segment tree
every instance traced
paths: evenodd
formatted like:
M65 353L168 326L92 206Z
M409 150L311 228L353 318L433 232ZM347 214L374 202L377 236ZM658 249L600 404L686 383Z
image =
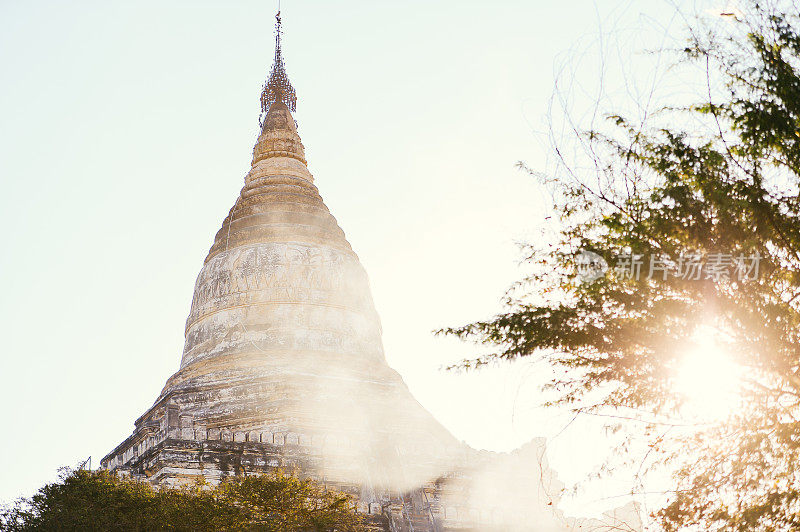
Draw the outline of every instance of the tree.
M149 483L119 477L111 472L62 469L59 481L45 486L29 499L22 499L0 512L0 529L12 532L67 530L96 531L206 531L241 530L310 532L315 531L357 532L365 529L348 496L325 488L310 479L300 479L277 472L267 475L228 478L215 488L201 483L185 489L169 488L154 489Z
M668 501L652 517L667 531L691 526L703 530L800 530L800 292L800 14L795 2L749 0L740 12L690 25L687 47L679 51L681 65L700 66L705 89L693 105L665 107L641 124L611 113L606 127L576 134L593 162L593 171L576 170L555 146L561 165L557 176L544 179L553 189L561 230L552 247L532 248L529 261L536 271L510 294L505 311L489 320L439 331L494 348L489 355L462 363L468 369L492 361L538 356L559 370L546 387L557 395L552 404L567 405L577 411L635 419L645 431L629 431L628 438L646 437L652 463L671 464L676 486ZM691 395L700 388L725 396L726 416L710 416L696 411ZM690 390L681 389L682 375L688 366L695 382Z

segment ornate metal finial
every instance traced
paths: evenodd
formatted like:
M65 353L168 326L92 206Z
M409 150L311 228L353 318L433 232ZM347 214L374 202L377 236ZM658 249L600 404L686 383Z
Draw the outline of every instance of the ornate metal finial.
M281 22L280 11L277 12L276 19L276 40L274 61L271 69L269 78L263 87L261 95L261 107L262 113L261 122L272 104L279 101L284 103L293 113L296 109L296 93L290 82L286 73L281 51Z

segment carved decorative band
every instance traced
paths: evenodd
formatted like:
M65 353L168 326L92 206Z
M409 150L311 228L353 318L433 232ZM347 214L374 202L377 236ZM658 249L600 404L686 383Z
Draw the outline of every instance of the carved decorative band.
M275 157L285 157L292 158L298 160L304 164L307 164L307 161L300 155L294 152L290 151L272 150L260 152L254 155L253 164L268 158Z

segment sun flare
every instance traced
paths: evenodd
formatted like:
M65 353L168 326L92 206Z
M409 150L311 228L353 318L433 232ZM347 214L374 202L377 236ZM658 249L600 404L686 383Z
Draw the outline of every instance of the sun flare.
M702 326L694 335L691 348L686 351L676 373L675 382L675 390L683 400L682 414L708 422L722 420L729 416L737 404L743 378L741 367L731 356L724 346L714 335L714 331Z

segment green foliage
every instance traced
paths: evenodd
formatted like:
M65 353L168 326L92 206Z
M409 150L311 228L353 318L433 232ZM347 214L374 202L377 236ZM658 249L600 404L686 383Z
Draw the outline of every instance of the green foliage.
M185 489L169 488L154 489L149 483L119 477L106 471L65 470L61 473L59 481L45 486L29 499L22 499L0 512L0 529L12 532L35 531L211 531L235 530L316 532L321 531L356 532L365 530L350 498L343 494L329 490L309 479L300 479L277 472L269 475L230 478L214 488L200 483Z
M565 159L559 176L546 182L553 187L561 231L551 249L533 249L529 261L536 269L502 314L491 320L439 331L495 348L489 356L463 362L466 367L536 355L557 368L557 376L547 385L557 396L553 403L569 405L577 411L634 418L643 424L650 460L674 467L676 487L671 497L653 517L668 531L690 526L703 530L800 530L800 295L800 13L793 2L749 0L740 16L695 25L680 64L700 66L707 89L696 106L663 109L643 125L635 125L621 116L610 116L607 130L578 133L594 166L590 171L574 170ZM676 389L677 372L698 342L698 334L708 334L741 371L740 393L727 418L698 420L686 414L687 398ZM758 277L691 278L648 276L651 257L664 256L676 259L696 254L706 262L716 254L761 258ZM608 274L588 283L575 272L580 250L596 252L612 266ZM638 280L614 268L620 256L643 255L642 275Z

